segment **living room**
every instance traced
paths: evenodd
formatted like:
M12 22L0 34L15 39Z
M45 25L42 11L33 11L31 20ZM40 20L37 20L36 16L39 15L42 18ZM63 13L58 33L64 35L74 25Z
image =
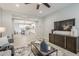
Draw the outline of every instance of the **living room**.
M39 43L39 42L44 40L47 44L55 48L56 48L54 53L52 52L44 54L46 53L41 54L45 56L50 56L79 56L78 49L79 45L77 39L78 41L78 37L79 31L78 33L79 27L79 22L78 24L79 20L78 21L79 17L79 12L78 14L79 8L79 4L77 3L0 3L0 38L1 36L0 40L1 44L0 42L1 50L0 55L3 56L13 55L16 56L34 56L33 50L32 52L31 49L31 45L33 41L37 43ZM67 40L68 39L65 39L66 41L63 42L66 42L60 45L64 45L65 44L64 48L59 45L61 44L57 44L57 42L59 43L58 41L54 40L54 44L52 41L53 40L53 34L64 35L65 35L65 38L70 38L74 37L73 38L77 37L76 38L74 41L76 40L75 44L71 44L75 46L73 47L71 46L72 49L69 48L71 47L67 44ZM74 28L75 25L76 28L74 32L75 32L73 35L72 31L74 31L71 29ZM59 28L57 24L61 25L60 26L64 28L64 29L60 28ZM66 30L65 28L66 28L67 24L69 26ZM51 36L52 34L52 40L51 40L49 36ZM9 39L10 42L7 45L7 43ZM61 37L57 36L54 35L55 37L59 37L58 39ZM10 44L12 48L9 47ZM3 47L8 47L4 49ZM47 48L50 50L50 47ZM71 27L72 25L72 28L69 28ZM61 23L62 25L59 24ZM63 36L62 37L63 39ZM78 45L75 45L76 44ZM75 47L77 48L74 48ZM73 49L75 50L72 50ZM9 51L10 50L12 51Z

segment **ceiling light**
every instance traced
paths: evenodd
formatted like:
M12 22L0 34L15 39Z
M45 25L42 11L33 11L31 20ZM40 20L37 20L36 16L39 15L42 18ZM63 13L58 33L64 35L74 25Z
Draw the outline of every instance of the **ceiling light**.
M18 4L16 4L16 7L20 7L20 5Z
M43 3L39 3L37 4L41 4Z
M40 15L42 12L43 11L39 11Z

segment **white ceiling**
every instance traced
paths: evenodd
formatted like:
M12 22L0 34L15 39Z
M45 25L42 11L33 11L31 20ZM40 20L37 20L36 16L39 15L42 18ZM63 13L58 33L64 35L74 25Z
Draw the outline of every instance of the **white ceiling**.
M29 15L35 17L42 17L47 15L51 13L52 11L52 13L55 12L55 11L67 6L71 5L71 3L49 3L51 7L52 8L48 8L42 4L41 5L38 11L36 8L37 4L35 3L30 4L26 5L22 3L0 3L0 7L6 10L8 10L16 12L23 13L27 15ZM16 4L20 4L20 8L19 6L17 9ZM43 11L42 12L40 15L39 11Z

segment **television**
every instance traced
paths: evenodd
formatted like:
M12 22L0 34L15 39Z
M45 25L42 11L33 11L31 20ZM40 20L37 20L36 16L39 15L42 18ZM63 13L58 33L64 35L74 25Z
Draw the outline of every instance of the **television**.
M58 21L54 22L54 30L65 31L71 31L72 26L75 26L75 18L71 18L73 19L62 20L64 21Z

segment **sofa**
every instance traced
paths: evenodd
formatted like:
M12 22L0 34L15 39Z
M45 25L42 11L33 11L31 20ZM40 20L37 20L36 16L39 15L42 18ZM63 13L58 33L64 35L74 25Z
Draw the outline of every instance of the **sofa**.
M0 37L0 56L7 56L5 55L10 56L14 56L14 46L11 44L9 43L13 43L11 41L12 38L10 38L6 36L2 37Z

